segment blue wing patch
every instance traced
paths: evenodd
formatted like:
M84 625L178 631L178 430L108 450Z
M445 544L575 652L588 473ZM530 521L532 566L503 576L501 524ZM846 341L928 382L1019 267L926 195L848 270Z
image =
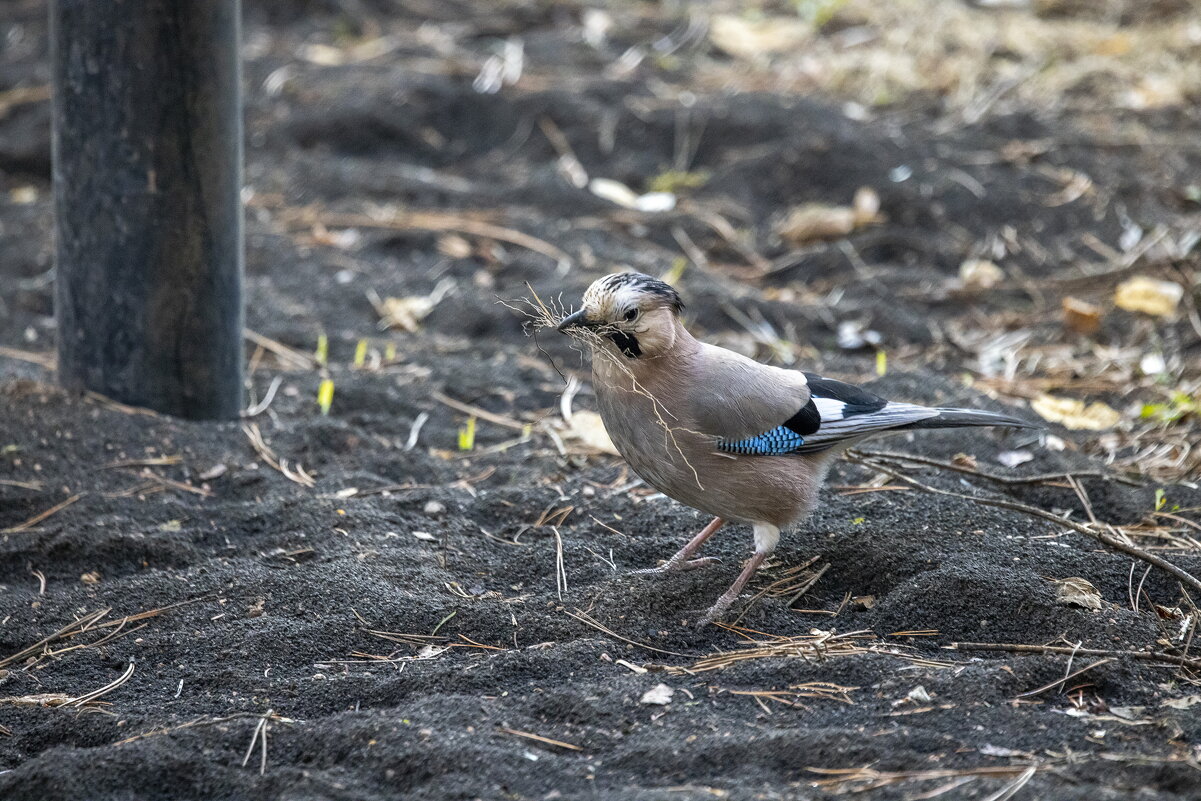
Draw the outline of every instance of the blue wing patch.
M793 453L803 445L805 441L804 437L786 426L780 426L772 430L760 435L736 441L721 440L717 444L718 450L729 453L744 455L780 455Z

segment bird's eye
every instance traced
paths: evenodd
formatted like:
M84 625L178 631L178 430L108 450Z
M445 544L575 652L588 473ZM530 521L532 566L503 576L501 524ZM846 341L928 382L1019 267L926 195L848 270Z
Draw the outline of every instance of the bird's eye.
M633 308L625 312L624 316L624 320L629 322L634 320L638 317L639 311L637 308Z

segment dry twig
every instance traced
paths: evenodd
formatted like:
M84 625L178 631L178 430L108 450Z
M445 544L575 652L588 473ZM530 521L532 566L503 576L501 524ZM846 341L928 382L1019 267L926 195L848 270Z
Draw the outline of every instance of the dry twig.
M75 503L84 497L85 493L78 493L19 524L4 529L0 529L0 534L9 534L21 532L33 527Z
M265 441L256 422L242 425L242 430L257 453L267 464L290 480L307 488L315 487L316 481L312 474L307 473L302 465L298 464L293 468L285 459L280 459Z
M1140 661L1171 664L1201 671L1201 658L1191 658L1185 656L1153 651L1113 650L1093 649L1043 645L995 643L957 642L951 644L950 648L963 651L1003 651L1017 653L1052 654L1091 656L1107 658L1127 658Z
M528 739L542 743L574 751L583 751L582 747L577 745L531 733L504 727L498 727L498 731L508 734Z

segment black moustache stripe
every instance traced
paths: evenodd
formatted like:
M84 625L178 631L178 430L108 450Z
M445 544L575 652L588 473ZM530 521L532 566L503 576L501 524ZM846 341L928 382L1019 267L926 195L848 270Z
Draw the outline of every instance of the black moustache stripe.
M623 354L629 358L637 358L641 356L642 352L640 346L636 337L631 334L619 331L615 331L607 335L615 344Z

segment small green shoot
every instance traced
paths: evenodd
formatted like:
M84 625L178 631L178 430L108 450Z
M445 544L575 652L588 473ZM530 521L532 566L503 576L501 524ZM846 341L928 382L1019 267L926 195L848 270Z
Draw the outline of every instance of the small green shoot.
M1168 424L1174 423L1187 416L1201 414L1201 400L1181 391L1177 391L1172 394L1170 402L1166 403L1143 404L1139 417L1145 420L1152 420Z
M464 426L460 427L458 434L458 446L460 451L470 451L474 449L475 442L476 424L477 421L475 416L471 416L467 420Z
M862 525L865 521L865 517L856 517L851 520L853 525Z
M672 285L677 284L682 277L687 266L687 260L682 257L676 257L673 261L671 267L662 275L661 280L665 283Z
M1155 492L1155 511L1158 512L1162 510L1166 503L1167 499L1165 490L1161 488L1157 488Z
M328 378L322 380L319 386L317 399L321 415L327 416L331 407L334 393L334 384L333 380Z
M355 368L362 368L365 364L368 351L368 339L360 339L356 346L353 364Z
M397 355L397 351L396 344L392 342L388 342L385 347L384 357L386 361L391 362L395 360Z
M327 334L323 333L318 336L316 351L314 353L314 358L318 366L325 367L328 361L329 351L329 343Z
M885 376L887 371L887 358L886 351L882 350L878 350L876 353L876 362L875 366L876 374L880 377Z
M662 192L678 194L683 190L697 189L703 186L711 179L711 173L706 170L701 170L692 172L679 170L667 170L650 179L646 186L649 192Z

